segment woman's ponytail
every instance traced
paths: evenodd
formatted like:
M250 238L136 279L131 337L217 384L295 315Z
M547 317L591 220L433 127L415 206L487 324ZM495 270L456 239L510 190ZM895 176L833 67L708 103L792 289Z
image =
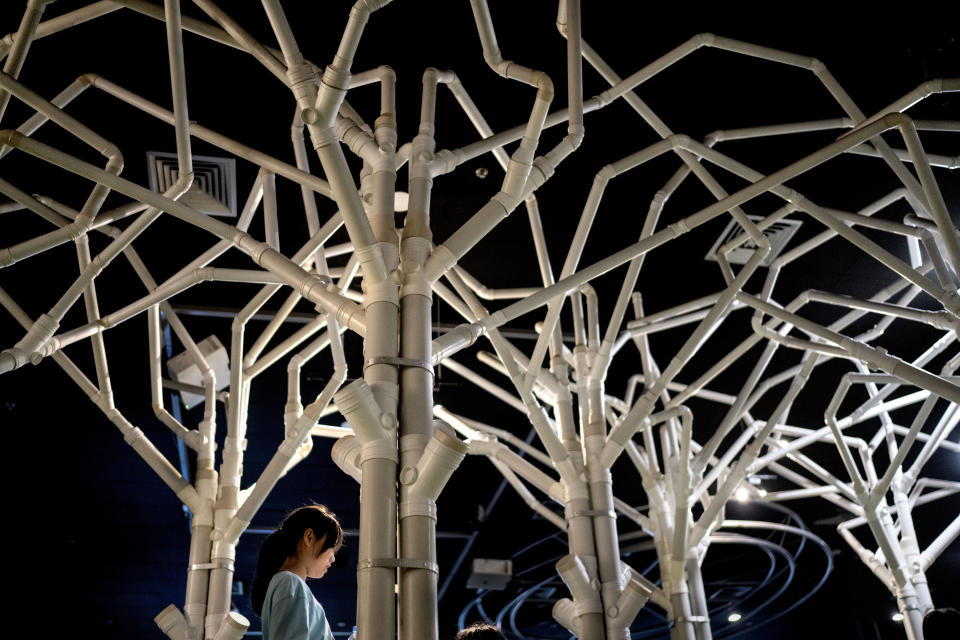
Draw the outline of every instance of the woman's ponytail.
M324 542L321 552L331 548L338 549L342 543L343 534L341 526L335 515L322 505L310 505L299 508L288 514L280 528L267 537L262 544L259 553L254 580L251 590L251 604L256 615L260 616L270 581L289 558L297 556L298 544L306 529L311 529L317 538L322 538Z
M256 615L260 616L266 594L270 581L287 559L290 545L282 528L267 537L262 544L259 552L255 575L251 591L251 604ZM294 540L293 550L296 551L296 541Z

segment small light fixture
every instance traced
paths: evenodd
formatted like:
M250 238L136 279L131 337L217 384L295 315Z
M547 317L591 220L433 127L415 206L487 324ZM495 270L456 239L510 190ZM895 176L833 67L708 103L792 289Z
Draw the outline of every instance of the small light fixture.
M735 613L731 613L728 617L728 621L732 623L735 623L741 620L742 616L741 614L734 612Z
M735 499L740 502L744 502L748 501L750 497L750 492L745 486L741 486L736 489L734 496Z
M891 619L895 622L902 622L904 618L903 614L899 612L895 612L891 617Z

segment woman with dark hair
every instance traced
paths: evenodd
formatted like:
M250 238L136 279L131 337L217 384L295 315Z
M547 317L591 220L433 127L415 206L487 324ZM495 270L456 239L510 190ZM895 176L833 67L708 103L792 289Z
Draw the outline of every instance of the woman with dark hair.
M260 548L255 577L251 592L251 602L254 612L262 618L263 640L334 640L323 609L305 582L306 578L321 578L334 561L334 555L342 543L342 529L334 514L322 505L311 505L299 508L288 514L279 529L266 538Z

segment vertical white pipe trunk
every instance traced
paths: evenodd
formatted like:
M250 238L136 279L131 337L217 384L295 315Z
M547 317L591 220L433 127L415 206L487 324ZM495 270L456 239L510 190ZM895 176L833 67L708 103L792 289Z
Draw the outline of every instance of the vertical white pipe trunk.
M671 618L672 626L670 632L671 640L696 640L694 625L691 619L692 614L686 580L685 579L672 586L670 595L671 609Z
M691 591L691 607L695 616L703 619L695 625L696 640L712 640L712 633L710 623L709 609L706 597L700 565L695 557L690 557L686 564L686 570L688 581Z

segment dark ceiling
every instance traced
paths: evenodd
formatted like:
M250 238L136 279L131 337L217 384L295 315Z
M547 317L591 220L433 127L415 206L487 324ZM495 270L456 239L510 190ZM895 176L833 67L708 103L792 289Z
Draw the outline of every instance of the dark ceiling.
M5 520L14 595L7 600L10 619L23 610L43 628L40 637L161 637L151 619L170 602L182 604L189 531L180 503L125 444L116 430L51 361L0 378L0 420L7 436L3 461L9 486ZM837 6L766 6L754 10L726 5L583 3L583 37L624 77L694 35L704 31L822 59L863 111L871 114L928 79L960 75L959 29L930 4L887 16L839 15ZM452 637L459 614L478 594L466 587L470 558L513 558L516 577L506 591L489 593L466 616L495 618L525 592L515 623L532 635L564 637L544 624L553 600L566 594L551 566L567 547L552 525L533 515L484 459L467 457L441 498L438 547L442 583L469 542L468 559L453 575L440 603L442 637ZM361 42L354 70L389 64L397 71L397 107L401 144L416 134L422 71L429 66L455 71L496 132L524 122L531 100L529 88L498 78L483 61L468 2L398 2L375 14ZM700 51L641 87L638 93L673 129L699 139L716 130L842 116L811 73L719 51ZM171 104L163 23L123 8L111 15L33 43L20 79L37 93L50 98L82 73L95 72L163 106ZM837 509L823 501L791 503L798 517L755 504L732 505L727 517L776 520L799 517L832 547L833 572L810 599L749 637L901 638L903 628L888 619L896 603L835 533ZM288 91L250 57L199 37L184 36L191 119L292 163L289 130L294 104ZM538 196L555 270L559 269L593 176L601 166L657 141L657 135L622 102L587 117L585 144ZM238 547L236 580L247 593L262 530L275 526L289 509L314 499L330 506L354 533L358 523L358 486L331 463L328 440L316 439L313 454L280 482ZM723 283L716 265L701 259L724 225L715 220L666 252L650 254L639 286L649 312L716 291ZM554 27L555 3L490 2L503 56L548 72L558 85L557 105L563 107L564 42ZM146 150L174 151L172 129L94 89L69 106L68 112L122 147L127 178L146 183ZM106 335L118 405L173 462L179 459L175 440L150 412L145 321L138 317ZM647 204L678 165L666 157L612 184L581 262L584 266L636 240ZM709 593L717 607L749 597L754 607L790 577L789 565L761 549L715 545L704 567ZM818 252L784 276L777 295L784 303L806 288L868 295L891 282L891 275L858 251ZM526 214L518 211L468 255L463 265L489 287L538 285ZM431 212L435 241L441 242L497 190L503 173L486 155L435 181ZM72 248L66 246L2 270L0 284L33 318L49 308L73 280L76 266ZM844 158L829 172L817 172L793 185L824 205L855 210L896 187L894 176L861 168L872 159ZM279 364L264 372L252 389L245 477L256 478L281 439L286 370ZM350 3L286 2L292 25L306 56L320 66L332 58ZM174 219L161 218L136 246L158 281L172 274L212 239ZM439 367L436 403L524 437L530 428L524 417L471 387L450 370ZM0 161L0 175L28 192L49 195L78 208L85 194L83 182L18 153ZM349 632L354 620L356 560L349 537L336 569L313 587L337 633ZM727 143L722 149L763 173L779 168L834 139L835 131L797 139ZM800 554L791 583L751 624L783 612L816 586L828 563L816 545L784 542ZM437 109L437 148L457 148L478 137L449 94L441 91ZM928 573L937 604L960 606L960 550L955 543ZM97 279L102 309L115 310L143 293L126 264L116 266ZM295 185L279 180L282 249L289 254L306 238ZM254 289L241 286L197 288L175 299L177 307L242 307ZM836 375L813 385L792 419L798 424L822 424L823 406L835 386ZM258 3L222 3L251 34L270 44L275 41ZM22 212L0 214L3 247L33 236L47 228ZM960 509L954 498L918 512L918 536L929 541ZM709 203L709 193L692 185L673 198L664 215L671 222ZM933 96L917 107L915 117L957 119L960 103L955 95ZM189 316L189 328L198 339L214 333L228 345L230 319ZM636 506L646 502L636 474L616 468L616 494ZM614 364L607 387L618 396L639 365L633 352ZM903 358L913 357L930 337L913 328L890 338ZM329 374L329 355L305 369L304 398L319 392ZM354 107L371 122L377 111L377 90L360 88L348 96ZM955 218L960 214L958 173L938 170L937 176ZM50 125L37 138L92 160L90 152ZM931 463L930 476L959 477L957 454L940 453ZM687 334L666 331L653 342L654 354L665 362ZM661 610L648 606L634 627L667 637ZM639 541L626 558L656 577L655 555ZM16 31L23 3L0 5L0 34ZM956 155L956 134L924 137L929 152ZM23 333L9 315L0 312L0 347L11 346ZM609 309L623 273L616 270L595 283ZM238 198L242 201L257 171L251 164L238 162ZM13 99L0 127L15 128L30 112ZM700 441L722 416L697 407ZM93 367L88 347L83 343L66 350L83 368ZM691 364L691 378L723 351L713 346ZM584 95L593 96L608 86L587 68ZM434 318L440 325L460 322L453 309L437 303ZM59 0L46 9L48 18L86 4ZM194 154L223 155L210 145L195 140ZM244 594L233 601L259 627ZM548 149L564 134L560 126L543 136ZM715 338L721 345L744 336L734 329ZM63 326L82 324L82 309L74 309ZM201 408L183 413L188 427L200 419ZM765 213L771 203L759 199L747 213ZM751 595L771 567L770 587ZM184 2L184 15L206 19L194 6ZM527 317L513 325L529 333L535 320ZM249 264L238 254L221 262L231 266ZM90 236L93 253L105 246L105 238ZM740 631L720 621L716 635ZM355 336L346 346L355 357L361 346ZM720 182L734 189L740 181L721 174ZM320 202L322 216L336 210L333 202ZM820 230L806 224L797 241ZM519 337L516 343L529 353L533 341ZM124 201L112 195L106 209Z

